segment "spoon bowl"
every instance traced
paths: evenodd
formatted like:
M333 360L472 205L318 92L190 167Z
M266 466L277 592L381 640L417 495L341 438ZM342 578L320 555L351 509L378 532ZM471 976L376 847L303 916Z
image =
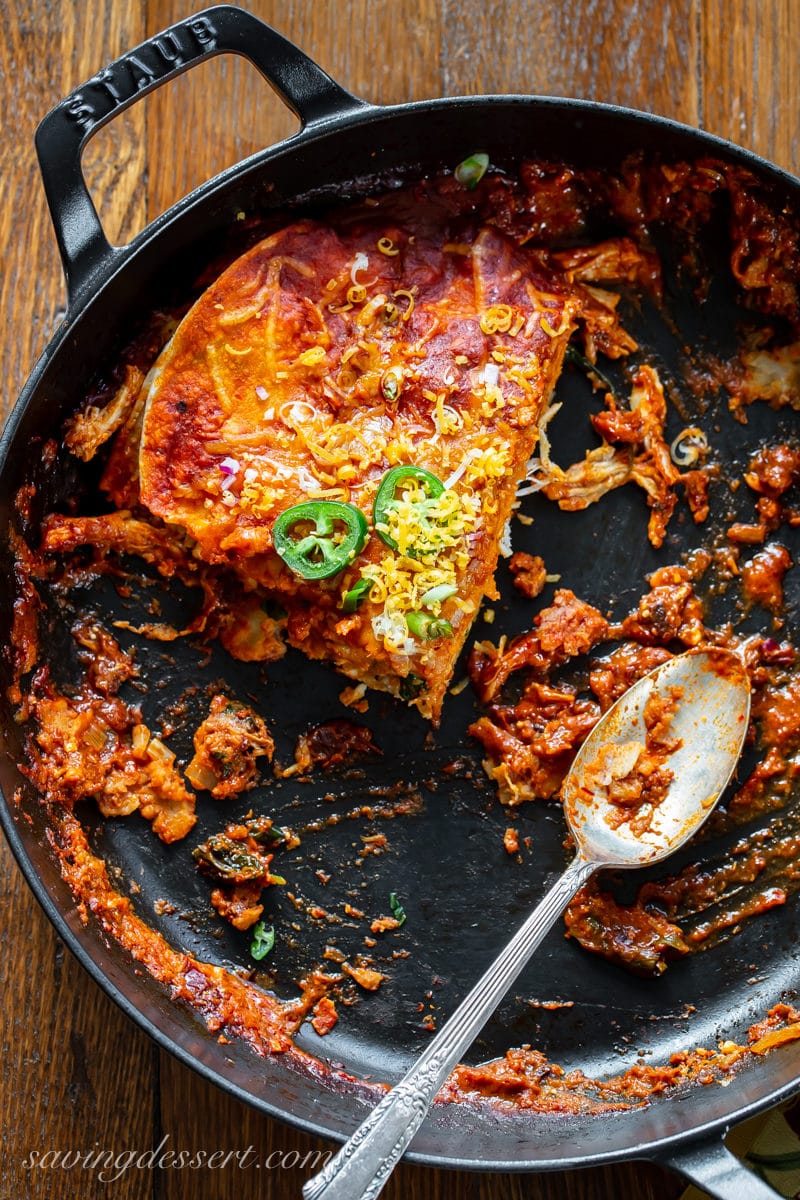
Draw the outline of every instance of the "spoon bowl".
M637 867L656 863L682 846L706 821L736 768L748 729L750 709L750 682L743 661L733 652L716 647L686 652L667 661L629 688L603 716L577 753L560 792L565 815L582 857L617 867ZM625 766L630 748L647 746L647 704L678 691L677 705L668 726L667 737L676 744L666 757L671 779L662 798L647 816L646 828L639 809L634 820L619 820L624 814L605 788L586 788L592 777L592 764L607 747L617 748L616 760Z
M707 818L735 770L749 726L750 686L746 669L737 654L717 648L703 648L674 657L638 681L599 719L575 758L561 792L567 819L577 844L576 856L400 1081L380 1102L334 1158L302 1188L305 1200L371 1200L379 1194L418 1129L440 1087L575 893L600 867L641 867L661 860L685 843Z

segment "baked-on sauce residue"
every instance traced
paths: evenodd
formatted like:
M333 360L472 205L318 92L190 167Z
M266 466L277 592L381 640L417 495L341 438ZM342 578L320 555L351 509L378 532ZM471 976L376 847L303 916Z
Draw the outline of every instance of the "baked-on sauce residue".
M193 1007L220 1038L241 1037L259 1054L294 1053L312 1070L330 1070L299 1054L291 1038L306 1018L323 1035L341 1018L330 990L345 974L368 992L383 985L384 973L331 949L337 971L315 970L302 982L298 999L286 1004L233 972L173 950L115 888L73 810L77 801L93 797L104 816L141 812L164 842L185 838L196 822L194 797L173 754L119 691L135 677L135 663L96 618L82 617L72 629L83 665L79 685L65 693L56 686L38 641L43 596L66 595L91 576L108 573L125 587L124 555L203 591L203 605L186 630L155 619L124 627L165 643L187 633L214 639L236 659L268 663L283 654L286 619L234 572L201 559L178 527L159 523L138 504L136 403L147 371L175 324L159 317L136 342L110 385L89 400L66 434L67 449L88 460L115 434L103 482L115 509L100 515L48 514L40 535L29 520L34 490L23 488L17 499L19 529L12 532L17 592L12 633L14 680L8 694L30 731L24 771L47 806L52 844L84 920L94 919L180 1001ZM745 782L710 821L716 833L767 814L770 827L735 844L724 862L696 863L641 886L633 902L622 903L607 880L594 881L575 898L566 915L567 933L584 947L635 971L658 975L673 957L706 948L745 919L782 902L800 883L800 839L784 816L800 757L800 683L790 642L708 627L693 582L714 561L741 578L743 602L765 609L779 623L790 555L772 536L781 525L800 523L787 497L800 476L800 449L778 444L759 451L744 478L757 506L753 521L729 524L726 547L654 571L637 606L616 621L563 585L536 615L528 632L508 642L474 644L469 673L483 710L469 732L484 749L486 770L507 806L555 798L575 753L602 713L639 677L688 646L727 646L741 654L752 679L755 764ZM659 550L682 493L692 521L703 525L709 515L707 444L695 438L693 456L671 455L664 431L667 401L656 369L641 361L630 370L631 394L626 402L602 379L597 357L624 358L639 348L618 320L617 296L597 284L620 280L660 300L662 280L649 229L661 225L691 241L722 193L730 200L731 269L747 304L797 327L798 237L787 215L776 215L744 169L706 161L661 168L629 162L619 176L527 163L516 180L491 171L467 198L448 180L416 185L392 199L393 212L424 210L429 224L440 212L498 230L497 244L518 243L584 297L578 352L605 407L590 420L602 443L566 469L551 460L545 420L528 484L571 512L630 482L643 490L649 510L647 537ZM592 1112L629 1107L683 1083L722 1080L749 1058L800 1036L800 1012L779 1003L738 1041L674 1055L666 1065L640 1065L603 1081L564 1071L533 1048L514 1049L492 1064L456 1068L439 1097L447 1103L475 1097L539 1111ZM219 693L197 731L189 781L221 798L252 788L272 752L272 734L257 713ZM256 821L228 827L197 849L200 867L217 873L217 911L247 929L260 914L260 890L272 883L265 827ZM608 785L623 822L658 804L668 781L669 718L676 695L649 714L647 742L622 772L610 769ZM769 347L762 341L719 374L740 420L753 400L787 403L779 377L794 370L793 347ZM305 773L375 750L364 730L340 719L316 727L298 746L293 771ZM534 602L549 580L542 559L518 553L510 562L517 589ZM597 208L606 210L625 235L586 245ZM419 810L414 796L378 808L396 815ZM399 926L398 916L381 915L370 926L376 935ZM517 369L505 345L493 357L499 372ZM385 321L410 316L415 297L409 294L405 313L383 304ZM367 366L352 365L358 387L373 387ZM480 381L487 402L502 403L490 386L493 370ZM504 840L509 854L519 853L517 832L509 827ZM437 437L448 422L437 395ZM475 350L466 332L459 369ZM738 551L749 545L753 556L740 569ZM454 241L447 253L464 254L464 246Z

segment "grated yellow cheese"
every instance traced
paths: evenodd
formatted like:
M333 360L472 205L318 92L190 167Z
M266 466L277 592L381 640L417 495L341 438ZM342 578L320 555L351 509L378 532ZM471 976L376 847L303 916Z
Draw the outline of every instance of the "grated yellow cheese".
M514 311L509 304L497 304L489 307L482 313L479 322L480 328L485 334L500 333L508 332L511 328L515 315Z
M318 364L325 360L326 352L322 346L316 345L302 352L296 360L296 364L300 365L309 366Z
M408 321L414 310L415 304L414 292L417 290L416 285L411 289L398 289L392 293L394 299L401 298L407 300L407 308L401 315L402 321Z
M425 397L435 403L434 422L437 432L442 435L447 436L458 432L463 426L463 420L461 414L451 405L445 405L445 393L434 394L429 392L424 392Z
M540 322L541 327L546 334L552 338L557 338L564 334L570 326L571 322L571 313L565 309L562 313L561 319L558 328L553 328L544 314L541 315Z
M464 539L476 526L480 511L480 502L477 496L471 493L460 494L450 489L435 497L429 497L415 481L413 485L405 486L387 514L387 527L378 526L379 530L385 532L397 543L398 553L402 556L413 554L414 561L423 562L451 553L463 570L469 561L468 554L462 564L459 560L465 553Z
M469 492L460 494L449 488L439 496L431 498L414 482L410 482L390 511L385 530L398 545L398 553L386 552L379 561L364 564L360 577L371 580L370 602L383 610L372 621L373 630L388 650L409 654L416 653L421 647L408 633L405 615L420 608L423 596L432 589L444 585L457 588L460 574L467 569L471 557L468 542L469 535L478 530L481 518L479 497ZM456 595L446 600L452 610L465 609L464 605ZM436 616L441 612L441 602L426 605Z
M506 474L510 454L509 447L498 438L494 438L484 448L476 447L470 452L470 456L464 472L464 482L470 486L482 486L492 479L502 478Z
M481 403L481 413L488 421L506 406L506 402L501 389L498 384L483 384L483 399Z

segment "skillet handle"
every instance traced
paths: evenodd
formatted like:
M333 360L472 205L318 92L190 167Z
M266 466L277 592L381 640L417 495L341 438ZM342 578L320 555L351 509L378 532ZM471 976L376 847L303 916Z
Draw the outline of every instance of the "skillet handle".
M670 1150L658 1158L660 1164L674 1170L715 1200L783 1200L782 1195L744 1165L736 1155L729 1151L719 1136L715 1135L708 1139Z
M109 245L83 176L80 157L89 138L106 123L140 98L199 62L222 53L238 53L250 60L288 107L300 118L302 128L315 127L340 116L369 106L349 93L292 43L247 11L225 5L205 10L179 22L112 62L54 107L39 124L35 140L44 187L66 277L70 305L90 289L97 275L121 252Z

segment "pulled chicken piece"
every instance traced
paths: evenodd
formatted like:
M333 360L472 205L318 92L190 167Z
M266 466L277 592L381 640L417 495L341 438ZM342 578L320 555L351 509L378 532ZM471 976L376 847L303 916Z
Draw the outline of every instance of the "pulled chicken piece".
M196 823L194 795L188 791L175 764L175 754L141 722L141 712L114 694L123 681L134 673L132 661L105 630L79 622L74 632L81 645L95 650L92 665L80 689L72 697L58 693L44 668L37 673L32 692L31 712L38 727L30 742L30 777L43 794L70 809L82 799L93 798L104 817L122 817L139 810L162 841L170 843L184 838Z
M683 566L668 566L657 570L649 578L650 592L642 597L636 611L625 618L620 627L621 635L646 645L661 645L672 640L677 640L687 647L697 646L705 638L702 605L694 592L689 571Z
M509 561L509 569L513 577L514 587L529 598L534 599L541 593L547 581L547 573L544 561L540 556L536 556L523 552L515 552Z
M298 737L294 752L295 764L281 773L283 777L297 773L306 774L317 766L325 770L335 765L352 761L367 754L381 754L380 749L374 744L372 731L346 718L335 718L314 726Z
M608 492L629 482L637 483L645 492L650 511L647 534L652 545L658 549L663 543L667 527L677 502L675 487L679 482L685 486L686 497L696 523L701 523L708 516L707 473L697 470L682 474L674 464L665 438L666 402L659 376L653 368L642 364L635 374L629 409L620 409L612 393L606 392L606 411L592 416L591 421L604 444L587 452L583 460L564 470L550 459L546 439L542 437L542 457L533 463L535 480L543 486L544 494L566 512L586 509Z
M601 890L595 881L578 891L565 912L567 936L575 939L587 949L642 975L659 975L666 969L669 959L683 956L689 952L689 947L680 928L655 908L637 902L631 905L620 905L610 893Z
M579 599L568 589L557 589L551 605L541 611L534 620L535 630L515 638L506 646L495 647L489 642L475 643L468 664L470 678L482 701L492 702L511 674L524 667L543 673L575 656L585 653L608 636L609 623L596 608Z

